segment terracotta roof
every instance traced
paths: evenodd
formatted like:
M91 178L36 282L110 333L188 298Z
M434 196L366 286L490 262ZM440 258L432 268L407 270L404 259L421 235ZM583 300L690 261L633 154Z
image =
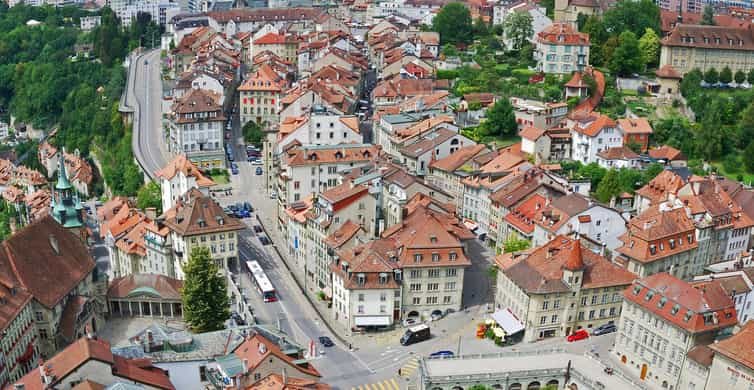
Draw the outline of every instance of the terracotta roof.
M544 43L560 45L582 45L589 46L589 34L578 32L571 23L563 22L556 22L547 27L537 34L537 40Z
M278 44L284 44L288 41L285 35L280 34L273 32L269 32L261 37L254 40L253 43L255 45Z
M647 119L642 117L637 118L626 118L618 119L618 124L625 134L652 134L653 132L651 125Z
M709 346L705 345L698 345L690 349L687 353L687 357L698 364L699 364L708 368L712 365L714 355L714 351Z
M110 344L102 340L83 337L71 344L43 364L53 378L51 387L57 387L65 380L70 380L69 376L73 374L83 365L90 361L96 361L109 366L110 370L107 374L159 389L173 390L174 388L166 372L150 365L145 367L143 363L138 364L134 361L113 354L110 349ZM26 390L41 390L45 388L41 376L40 369L33 369L16 383L23 384Z
M11 324L26 306L31 302L32 294L21 285L17 280L5 251L0 251L0 297L4 300L2 305L0 305L0 331L5 331L7 327Z
M355 236L360 232L365 232L360 226L349 219L344 223L325 239L325 243L329 248L338 249Z
M399 289L400 285L393 276L393 270L400 268L397 257L398 251L395 240L391 239L376 239L350 249L337 251L339 258L338 262L331 263L330 270L344 279L344 288L349 289ZM344 264L348 264L348 273L342 268ZM380 274L384 274L388 277L380 281ZM361 283L359 276L363 276Z
M28 225L4 241L2 245L6 256L0 259L8 262L0 267L6 267L13 270L13 277L44 306L51 309L64 298L77 289L82 280L92 273L95 267L95 263L86 245L74 234L60 225L50 216L46 216Z
M582 248L579 241L561 235L542 246L531 250L526 254L515 256L508 254L497 256L496 261L501 271L513 282L527 294L544 294L558 292L570 292L570 289L563 280L563 270L569 268L583 270L582 287L587 289L620 286L627 286L635 279L635 275L628 271L615 265L605 258L587 249Z
M101 206L97 208L97 218L100 223L102 223L109 220L117 214L120 209L129 204L129 200L123 196L115 196L107 201Z
M431 136L421 135L417 137L418 139L412 141L412 143L399 149L399 153L404 156L416 158L431 152L434 157L435 149L447 141L459 135L458 133L446 128L440 128L433 132ZM461 146L463 146L463 141L461 141Z
M287 153L286 158L288 166L301 166L339 163L343 164L369 161L378 156L380 152L379 146L364 144L342 144L329 146L311 147L299 146L291 148Z
M549 205L537 213L533 221L547 231L552 232L556 232L573 216L586 210L590 207L591 203L590 199L577 193L572 193L568 195L553 199Z
M574 126L574 131L576 131L590 137L594 137L598 135L604 128L615 128L617 125L617 123L606 115L599 115L597 119L591 122L585 127L578 125Z
M273 21L314 20L320 18L327 11L316 8L307 8L294 7L290 8L241 8L222 11L218 11L206 12L206 15L211 17L219 23L226 23L232 20L237 23L246 22L265 22L269 23Z
M520 231L526 234L531 234L534 230L534 219L537 211L545 207L547 199L539 194L535 194L510 211L504 218L505 221Z
M373 98L385 98L410 97L420 95L429 95L433 93L435 88L435 81L431 79L404 79L392 80L393 79L380 81L375 87L373 91Z
M104 385L87 379L73 387L72 388L71 390L103 390L106 388Z
M285 363L293 369L293 377L297 371L310 376L321 377L320 373L308 362L297 364L298 357L289 356L282 352L278 344L257 333L249 337L232 352L243 361L245 358L248 364L248 371L253 372L269 358L275 357Z
M350 182L345 181L341 184L330 188L320 194L320 198L330 203L333 209L333 212L337 211L349 205L367 195L369 190L367 186L358 185L354 185Z
M640 156L628 147L626 146L622 146L620 147L616 147L605 149L597 153L597 156L606 160L634 160L639 159Z
M434 129L443 124L453 124L454 122L453 118L447 115L436 115L420 121L408 127L394 131L397 138L406 139L420 135Z
M624 299L638 305L644 310L672 324L693 334L717 330L736 325L737 319L734 302L717 283L711 282L703 288L695 288L688 283L664 272L649 276L634 282L632 286L626 289L624 293Z
M686 160L686 156L679 150L668 145L664 145L658 148L652 149L648 151L650 157L654 159L661 160L659 159L665 160L668 162L682 160Z
M677 79L679 80L682 79L682 75L669 64L666 64L659 69L655 71L655 75L660 78Z
M650 200L651 204L654 204L666 200L669 193L677 193L685 184L682 178L674 172L668 170L664 170L643 187L636 191L637 194Z
M661 211L656 207L652 207L630 221L628 232L619 238L624 244L617 249L618 252L642 263L648 263L683 252L696 249L698 245L695 236L695 227L693 221L686 213L685 208L679 208L667 211Z
M238 87L238 91L255 91L276 92L280 92L289 86L286 79L278 74L269 64L264 63L251 73L247 75L247 79Z
M570 80L565 84L564 83L564 87L571 88L588 88L588 85L584 81L582 77L581 72L574 72Z
M722 355L741 365L745 366L750 370L754 370L754 354L751 353L754 348L754 321L747 321L742 327L740 331L731 337L709 346L714 352Z
M719 26L699 25L677 24L661 41L662 46L685 47L702 48L724 50L750 51L754 50L754 37L750 28L746 28Z
M195 188L183 195L173 208L165 212L165 225L182 236L186 236L213 233L242 230L245 226L237 219L226 214L214 199L203 194Z
M538 140L541 136L545 134L546 131L533 126L528 126L519 131L519 136L526 139L534 141Z
M246 388L245 390L328 390L332 388L329 385L308 379L304 379L287 376L283 377L282 375L273 373L268 375Z
M468 93L463 95L464 100L470 103L474 102L478 102L484 105L488 105L493 103L495 98L495 94L483 92L484 93Z
M168 300L181 300L181 295L180 291L183 285L181 280L171 278L167 276L155 274L131 274L123 277L114 279L110 284L107 293L107 298L126 298L141 291L151 294L157 293L161 299Z
M454 153L442 159L433 161L430 164L430 168L440 170L446 172L453 172L477 156L489 150L484 144L477 144L475 145L465 146L459 149Z
M217 116L210 118L214 121L222 121L225 119L222 112L222 108L219 103L220 99L220 95L210 90L198 89L192 89L182 96L173 104L172 109L174 113L178 114L178 118L174 119L179 123L184 123L197 121L197 118L184 118L182 114L189 114L205 112L216 112Z
M211 179L207 177L187 158L185 154L180 154L163 168L156 172L156 176L170 181L176 174L181 173L186 177L194 177L198 186L201 187L209 187L215 184Z
M483 173L493 173L508 172L520 164L527 162L526 158L519 153L511 152L502 152L497 156L479 169Z

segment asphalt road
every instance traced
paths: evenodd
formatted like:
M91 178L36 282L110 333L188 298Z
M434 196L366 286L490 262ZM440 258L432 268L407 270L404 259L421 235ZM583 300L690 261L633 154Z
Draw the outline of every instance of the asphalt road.
M155 172L165 166L168 161L162 128L162 89L160 75L160 50L152 50L136 58L133 65L135 69L129 81L135 101L134 126L134 154L140 165L150 179L154 179Z

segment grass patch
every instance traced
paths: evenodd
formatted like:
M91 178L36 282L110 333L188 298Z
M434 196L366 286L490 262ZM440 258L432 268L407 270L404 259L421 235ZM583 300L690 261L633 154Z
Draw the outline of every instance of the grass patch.
M518 136L487 136L482 138L482 143L486 144L497 149L497 148L506 147L514 144L520 142L521 138Z
M731 163L726 163L723 161L715 161L710 164L716 168L718 173L732 180L741 181L747 184L754 183L754 173L747 172L744 167L741 154L737 154L734 158L738 164L733 167Z
M228 184L229 182L229 175L227 171L222 171L220 172L216 171L209 174L211 178L216 184L221 185Z

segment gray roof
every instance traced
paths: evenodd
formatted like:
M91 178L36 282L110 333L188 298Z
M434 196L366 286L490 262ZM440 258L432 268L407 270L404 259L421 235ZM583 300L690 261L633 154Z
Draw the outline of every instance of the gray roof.
M566 196L563 196L552 200L551 206L563 212L569 216L573 216L588 209L591 205L590 199L577 193L573 193Z

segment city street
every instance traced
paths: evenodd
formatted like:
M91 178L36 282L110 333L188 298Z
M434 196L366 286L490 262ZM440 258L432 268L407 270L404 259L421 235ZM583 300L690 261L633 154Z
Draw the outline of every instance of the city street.
M140 165L150 179L154 179L154 173L166 165L169 159L162 129L162 83L160 75L160 50L153 50L136 57L137 61L131 66L136 68L131 74L128 87L135 98L135 111L133 127L133 144L134 154Z

